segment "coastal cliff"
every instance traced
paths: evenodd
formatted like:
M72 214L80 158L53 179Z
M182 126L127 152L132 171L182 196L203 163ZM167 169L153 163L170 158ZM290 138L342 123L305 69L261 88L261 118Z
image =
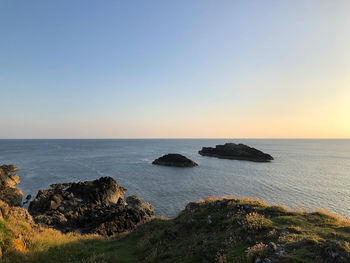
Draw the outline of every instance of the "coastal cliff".
M190 202L173 220L152 216L153 210L152 206L136 196L131 196L124 199L125 189L109 177L86 182L59 184L52 185L52 189L42 190L30 205L30 210L34 218L23 207L0 201L0 246L2 254L2 262L177 262L238 262L259 263L282 262L286 263L301 262L350 262L350 220L325 211L310 212L306 211L292 211L280 206L270 205L261 200L248 198L238 199L232 196L219 198L212 197L196 202ZM124 222L113 216L104 225L122 225L128 220L132 220L132 215L128 209L147 215L147 220L140 221L131 228L121 228L110 234L99 232L94 227L84 233L83 225L77 227L76 231L70 228L62 229L62 225L47 224L62 208L80 213L74 209L83 210L84 205L88 207L92 204L106 208L105 212L110 213L114 205L123 207ZM46 224L37 219L40 215L48 218ZM62 213L69 220L73 220L68 226L77 222L69 216ZM73 193L73 199L65 199L64 197ZM79 202L76 207L72 207L71 201ZM7 180L3 172L0 179ZM87 215L81 213L77 218ZM61 197L60 205L57 199Z

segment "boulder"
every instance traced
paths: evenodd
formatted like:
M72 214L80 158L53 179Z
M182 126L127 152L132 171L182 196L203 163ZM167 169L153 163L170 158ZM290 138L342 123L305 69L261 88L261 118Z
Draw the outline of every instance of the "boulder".
M23 192L18 188L16 188L16 186L20 181L20 179L18 175L13 173L19 169L16 166L12 165L1 165L0 168L0 200L4 201L5 202L11 206L21 206L22 204Z
M130 231L140 223L147 221L153 214L154 210L152 205L135 196L126 198L131 204L126 204L124 200L126 189L118 185L116 181L110 177L103 177L98 180L75 183L64 183L51 185L52 188L47 190L40 190L35 198L29 205L29 211L36 223L46 226L53 227L64 232L77 231L81 233L94 233L109 236L126 231Z
M146 214L152 215L154 213L154 209L152 205L150 203L146 202L137 196L135 195L133 195L126 198L127 207L132 208L143 211Z
M76 198L81 199L87 202L92 202L96 204L105 205L113 204L117 202L119 198L123 199L126 189L118 185L114 179L110 177L103 177L97 180L82 182L75 183L63 184L66 189L66 193L72 194ZM52 186L58 187L58 184Z
M268 154L256 149L243 144L227 143L223 145L218 145L214 148L210 147L203 147L198 153L203 156L215 157L225 159L240 160L244 160L258 162L270 162L274 158Z
M198 164L184 156L179 154L167 154L153 161L152 164L168 166L183 167L191 167L198 166Z

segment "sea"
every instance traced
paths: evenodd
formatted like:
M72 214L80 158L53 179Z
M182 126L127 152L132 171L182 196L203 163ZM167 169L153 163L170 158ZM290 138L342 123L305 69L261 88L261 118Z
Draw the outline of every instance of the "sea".
M25 196L30 193L34 198L39 189L47 189L54 183L92 180L106 176L113 177L119 184L127 189L127 195L137 195L154 206L156 215L173 218L191 201L197 201L210 196L216 197L233 195L238 198L245 197L260 198L271 204L283 205L291 209L306 209L313 211L321 208L350 217L350 139L155 139L58 139L22 140L0 140L0 164L14 164L19 168L18 172L22 182L18 185L23 191ZM243 143L273 155L274 161L267 163L259 163L246 161L230 160L202 156L197 153L203 147L213 147L227 142ZM152 165L153 160L167 153L179 153L197 162L200 166L191 168L181 168Z

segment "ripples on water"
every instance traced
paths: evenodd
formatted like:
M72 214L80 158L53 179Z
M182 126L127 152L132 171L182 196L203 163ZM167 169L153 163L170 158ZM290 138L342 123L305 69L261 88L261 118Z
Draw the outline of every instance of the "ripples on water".
M154 205L157 214L169 217L175 216L188 202L202 199L209 195L219 196L232 194L238 197L248 196L261 198L271 203L283 204L293 209L300 205L313 209L322 207L350 217L350 140L237 140L233 139L225 140L194 139L180 140L138 140L0 140L0 163L13 163L20 168L19 173L22 181L20 185L25 194L36 194L39 189L48 188L51 183L90 180L105 176L110 176L116 179L118 183L128 189L127 195L136 194ZM271 154L276 159L270 163L259 163L221 159L199 156L198 151L203 146L213 146L226 142L235 142L244 143ZM179 168L155 166L150 163L160 156L169 153L182 153L200 165L194 168Z

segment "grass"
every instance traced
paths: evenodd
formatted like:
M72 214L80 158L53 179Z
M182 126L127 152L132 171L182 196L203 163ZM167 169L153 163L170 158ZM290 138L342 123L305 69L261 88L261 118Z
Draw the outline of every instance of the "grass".
M271 206L257 199L244 198L239 200L232 197L218 199L214 196L196 203L190 203L175 219L156 218L138 227L132 232L106 239L96 235L82 235L75 233L63 234L55 230L32 226L22 219L9 216L0 220L0 246L3 253L2 262L53 262L87 262L186 262L190 263L199 262L253 262L258 257L262 258L267 257L274 261L285 259L289 262L333 262L324 255L325 248L331 248L334 252L339 254L349 261L350 243L350 223L347 219L323 210L310 213L304 210L296 211L290 211L283 207ZM269 242L275 242L279 250L283 248L284 253L280 256L268 251Z
M299 215L295 214L296 215L282 216L278 216L273 218L272 220L275 226L281 227L296 226L307 228L311 225L309 223L307 220L303 215Z
M34 236L29 245L28 243L28 252L24 253L20 253L13 251L4 256L2 262L11 262L15 263L28 262L87 262L119 262L123 263L130 262L139 262L139 258L135 250L137 240L136 236L121 237L117 239L106 240L98 236L81 236L77 234L65 234L65 235L58 233L54 230L43 231L45 232L39 233L40 237Z
M297 251L292 255L292 257L296 262L301 263L310 263L315 262L316 257L314 253L313 252L306 249L301 249Z
M227 257L231 259L232 259L233 262L242 263L247 262L247 258L245 254L245 253L249 247L249 244L243 242L240 242L236 243L228 249L227 253Z

